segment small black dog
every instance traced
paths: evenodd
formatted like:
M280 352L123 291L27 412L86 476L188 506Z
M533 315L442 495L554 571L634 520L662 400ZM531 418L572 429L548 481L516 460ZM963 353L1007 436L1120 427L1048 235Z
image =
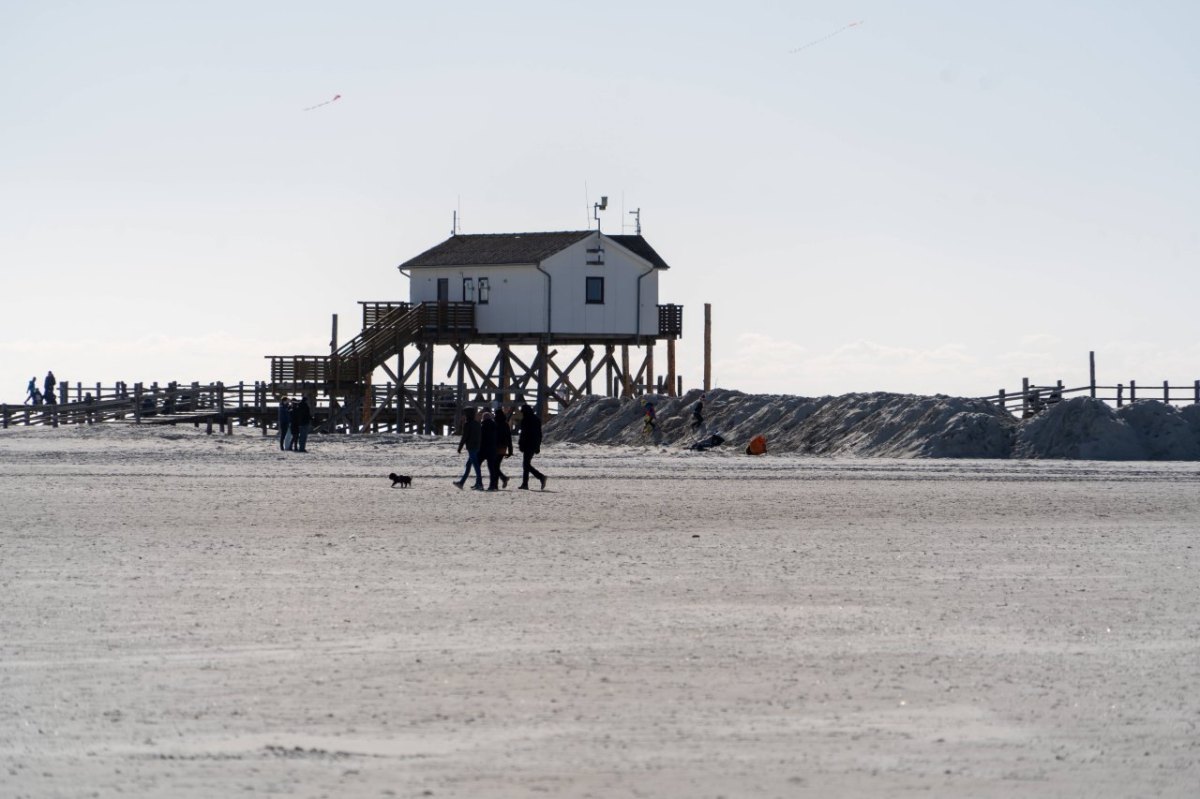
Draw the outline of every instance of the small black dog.
M387 476L392 480L392 486L393 488L399 485L405 488L411 487L412 477L405 475L399 475L395 473L391 473Z

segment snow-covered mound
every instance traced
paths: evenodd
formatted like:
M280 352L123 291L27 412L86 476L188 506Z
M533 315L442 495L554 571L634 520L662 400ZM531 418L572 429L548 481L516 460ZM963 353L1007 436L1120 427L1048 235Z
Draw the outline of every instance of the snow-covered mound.
M1152 400L1114 409L1097 400L1079 397L1062 402L1023 422L988 401L964 398L873 393L814 398L779 395L751 395L717 388L704 399L705 424L699 431L692 429L692 411L702 394L697 390L678 398L652 396L634 400L593 397L578 402L546 424L547 440L561 442L689 446L715 433L726 439L725 450L741 451L756 434L766 436L770 451L871 457L958 458L1057 458L1111 460L1200 460L1200 405L1181 409ZM653 402L658 422L658 431L649 439L643 432L644 402Z

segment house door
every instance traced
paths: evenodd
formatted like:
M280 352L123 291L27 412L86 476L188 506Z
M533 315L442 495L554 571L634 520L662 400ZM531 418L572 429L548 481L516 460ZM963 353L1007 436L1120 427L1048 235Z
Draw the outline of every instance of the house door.
M449 296L449 291L448 286L449 282L449 278L437 278L437 302L448 302Z

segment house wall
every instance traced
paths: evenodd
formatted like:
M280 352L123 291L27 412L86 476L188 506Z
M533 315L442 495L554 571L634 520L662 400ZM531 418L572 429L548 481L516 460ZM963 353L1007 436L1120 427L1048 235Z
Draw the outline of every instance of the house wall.
M585 239L545 260L541 267L551 276L550 280L533 265L454 267L421 267L410 270L410 303L437 301L437 278L449 279L449 301L463 302L463 277L475 279L476 328L483 334L536 334L547 332L547 283L552 284L551 333L565 335L657 335L658 270L609 239L603 239L605 265L588 265L587 261L596 258L586 250L596 246L595 236ZM586 279L588 275L605 277L604 304L586 304ZM480 277L488 278L490 286L489 303L478 303L478 281ZM644 274L641 289L641 325L639 331L637 311L638 277Z

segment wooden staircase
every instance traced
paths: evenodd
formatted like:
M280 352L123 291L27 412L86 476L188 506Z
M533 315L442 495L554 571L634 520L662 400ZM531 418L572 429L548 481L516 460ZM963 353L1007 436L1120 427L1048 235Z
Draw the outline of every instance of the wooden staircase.
M271 384L278 390L292 390L304 384L335 387L367 382L372 371L409 344L443 340L448 337L474 334L474 303L428 302L415 305L404 303L364 303L364 330L340 347L335 354L327 356L267 356L271 361Z

